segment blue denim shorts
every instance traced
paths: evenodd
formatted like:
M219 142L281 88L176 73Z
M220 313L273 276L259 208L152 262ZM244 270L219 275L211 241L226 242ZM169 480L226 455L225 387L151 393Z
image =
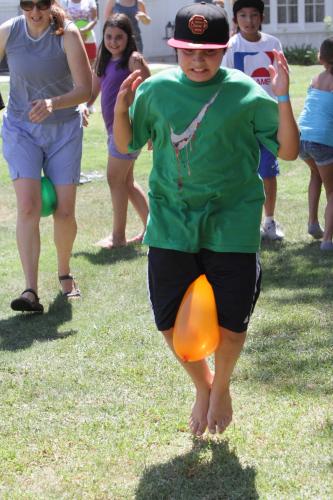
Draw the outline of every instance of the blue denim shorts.
M79 184L82 149L83 130L80 116L79 114L69 121L49 124L26 122L4 115L2 128L3 150L3 155L8 164L10 176L13 181L20 178L40 179L42 170L52 181L56 185Z
M307 160L311 159L314 160L317 166L325 166L333 164L333 147L326 145L317 143L310 141L305 141L301 140L300 144L300 148L299 157L303 160Z
M136 160L139 155L140 151L136 151L132 153L124 154L123 154L118 151L113 138L113 134L111 132L108 137L108 151L109 155L113 157L118 159L131 160Z
M279 173L279 165L277 160L275 156L266 148L260 143L260 161L258 171L262 179L276 177Z

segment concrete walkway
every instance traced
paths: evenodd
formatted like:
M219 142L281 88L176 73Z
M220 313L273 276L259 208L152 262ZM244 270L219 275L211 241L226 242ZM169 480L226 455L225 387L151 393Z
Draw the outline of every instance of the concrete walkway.
M166 69L175 66L175 64L161 63L156 62L152 63L149 63L149 68L153 71ZM9 82L9 75L0 75L0 83L5 83Z

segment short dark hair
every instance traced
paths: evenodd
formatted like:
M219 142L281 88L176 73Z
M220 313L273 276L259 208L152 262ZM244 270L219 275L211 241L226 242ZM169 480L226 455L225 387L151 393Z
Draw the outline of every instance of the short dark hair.
M332 66L330 71L332 75L333 73L333 37L329 37L323 41L320 47L319 56L322 61Z
M261 0L236 0L233 5L233 14L235 18L236 16L238 11L242 9L243 8L251 7L257 9L261 15L263 15L264 9L264 2Z

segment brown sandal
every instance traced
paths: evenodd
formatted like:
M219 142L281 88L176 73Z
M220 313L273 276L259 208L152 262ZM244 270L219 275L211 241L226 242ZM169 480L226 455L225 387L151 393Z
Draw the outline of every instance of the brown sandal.
M63 275L58 277L60 283L61 285L61 281L70 280L72 280L72 290L68 292L62 292L62 295L68 298L74 298L81 297L81 294L79 289L77 286L73 276L70 274L66 274L68 275Z

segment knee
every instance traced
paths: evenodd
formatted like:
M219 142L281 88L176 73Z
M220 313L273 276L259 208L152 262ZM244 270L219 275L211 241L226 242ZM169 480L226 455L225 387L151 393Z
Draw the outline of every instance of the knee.
M40 218L41 206L41 202L40 200L36 200L32 198L25 198L27 199L20 200L18 206L18 215L23 218L30 219Z
M107 173L107 180L110 188L116 187L120 185L125 184L126 182L124 175L125 174L117 169L114 170L110 169L109 169Z
M63 206L65 207L57 207L56 212L55 210L54 216L55 220L61 221L62 222L66 222L75 221L75 213L74 208Z

